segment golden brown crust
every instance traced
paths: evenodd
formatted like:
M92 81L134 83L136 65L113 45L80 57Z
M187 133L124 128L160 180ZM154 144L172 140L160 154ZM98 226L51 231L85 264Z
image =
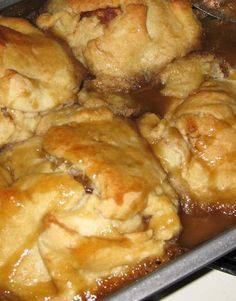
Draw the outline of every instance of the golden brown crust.
M35 136L31 138L22 142L12 144L5 147L0 153L0 165L10 173L13 182L27 175L38 173L49 173L56 170L53 164L46 159L45 154L42 149L42 138Z
M17 18L12 18L0 17L0 131L0 146L10 143L22 141L34 135L36 128L41 117L40 114L47 111L61 106L64 104L70 104L75 101L77 92L84 75L84 71L82 67L74 63L62 45L45 35L38 29L25 20Z
M7 145L5 144L12 143L22 141L34 135L37 126L41 118L40 114L33 112L23 112L19 110L8 109L5 107L0 107L0 133L1 131L0 138L0 146Z
M85 121L89 119L91 121L102 121L111 120L113 117L112 112L107 109L103 107L96 108L94 109L84 108L75 104L75 105L62 108L63 109L53 111L48 113L43 116L40 121L36 130L36 135L42 135L46 133L49 128L56 126L65 124L80 123Z
M139 126L144 137L146 137L151 144L157 157L159 158L164 168L170 175L172 183L182 198L185 210L191 211L195 205L207 211L218 210L224 213L236 215L236 180L235 176L236 164L236 133L235 129L236 121L236 87L234 79L230 78L220 81L211 81L205 82L195 94L184 99L176 105L175 109L167 115L165 119L161 120L153 114L144 116L140 121Z
M99 8L106 9L104 8L111 7L117 7L121 6L124 2L125 1L115 0L94 0L96 1L90 0L86 1L86 0L79 1L75 0L68 0L70 1L65 1L68 6L72 7L74 11L78 12L93 11ZM139 1L134 1L137 3L141 3L144 1Z
M166 96L180 98L185 98L189 95L194 93L206 79L212 78L216 79L220 79L224 78L225 74L221 69L221 63L223 66L223 62L219 59L215 58L214 55L207 53L202 53L196 54L197 53L176 60L170 64L161 72L160 77L161 81L164 86L161 93ZM224 66L226 72L230 68L225 63Z
M133 0L119 1L71 1L53 0L48 2L47 12L39 17L37 23L42 29L48 29L68 42L77 57L90 71L97 78L90 83L98 89L117 92L134 90L154 82L158 79L158 72L176 57L181 57L198 46L201 32L200 26L194 16L188 1L182 0L177 1L149 0L137 1Z
M26 112L38 112L48 110L65 103L71 103L74 99L79 85L82 78L82 74L79 81L76 77L76 72L71 60L63 49L60 44L46 36L41 32L26 21L18 18L8 18L0 17L0 41L1 45L0 50L0 74L1 78L0 91L0 101L1 105L9 108Z
M42 260L37 244L38 237L43 229L43 220L47 212L68 207L77 202L78 198L82 195L82 186L67 175L59 174L38 174L36 175L23 178L10 187L0 190L1 197L0 204L1 211L0 228L1 249L0 252L0 280L1 286L18 294L23 298L26 297L30 300L35 300L46 295L51 286L50 293L55 292L51 278Z
M162 170L155 161L143 142L136 132L129 123L120 119L111 116L109 120L105 117L102 121L102 115L100 115L100 120L90 120L94 114L94 110L87 110L87 118L77 123L50 128L44 140L44 149L51 155L69 161L78 169L82 169L85 173L96 185L96 190L104 201L102 206L109 216L117 215L121 218L126 218L127 216L134 215L145 206L147 196L154 188L157 185L164 181L165 175ZM105 207L107 202L113 204L110 212L109 206ZM114 209L118 206L119 210ZM122 152L122 157L119 156ZM105 109L102 110L106 113Z
M118 118L105 108L72 110L73 106L44 117L46 124L41 130L42 137L34 137L26 141L5 148L0 155L0 166L11 172L11 183L7 183L8 188L0 188L0 239L4 247L0 248L0 285L26 300L36 300L48 297L71 301L76 294L82 296L89 288L95 295L99 288L98 280L114 277L123 277L141 262L156 261L160 262L166 260L165 244L180 232L180 222L177 214L178 202L175 193L166 180L166 175L147 148L145 142L129 122Z
M141 108L141 106L133 99L132 99L130 95L126 94L114 94L100 93L97 91L88 87L85 87L79 92L78 97L78 101L80 105L86 108L90 108L97 109L95 108L105 107L109 109L116 115L127 117L131 117L136 115L140 112Z

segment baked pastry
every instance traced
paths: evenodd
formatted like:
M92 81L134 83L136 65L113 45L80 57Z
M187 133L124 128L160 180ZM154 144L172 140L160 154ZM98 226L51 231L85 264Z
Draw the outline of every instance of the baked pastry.
M149 150L145 142L130 123L116 117L104 107L97 111L85 109L83 117L79 120L63 125L51 127L45 135L33 138L26 142L19 144L17 149L5 149L4 158L0 158L0 162L5 168L7 163L17 171L19 179L7 188L0 189L0 240L3 247L0 250L0 288L10 291L26 300L40 300L47 297L53 300L71 300L76 297L89 300L89 294L99 294L99 287L104 291L102 280L108 277L128 277L137 265L152 262L155 266L166 259L166 250L167 242L176 236L181 229L178 214L178 200L174 191L168 183L164 172ZM38 149L38 153L33 152L32 164L36 167L47 161L51 165L45 169L21 169L16 161L20 158L20 152L26 148Z
M38 173L50 173L55 171L55 166L49 161L48 161L42 148L42 137L34 136L24 141L8 145L1 150L0 155L0 166L5 170L9 172L11 176L11 183L27 175Z
M0 188L6 187L10 185L12 182L12 180L10 172L5 169L4 168L0 166Z
M35 131L36 135L41 135L47 131L51 126L56 125L60 125L68 123L76 122L80 122L87 119L89 113L93 120L99 120L101 117L98 115L102 114L104 119L104 115L111 115L111 112L108 110L104 110L104 108L108 108L116 115L120 115L125 117L129 117L134 116L140 112L141 108L138 103L134 100L129 95L107 94L101 94L96 91L88 89L85 87L78 93L78 103L70 106L66 106L49 112L42 115Z
M75 98L82 79L82 73L76 74L75 67L66 52L60 44L54 40L46 36L40 31L25 20L14 18L8 18L0 17L1 50L0 54L1 62L1 76L0 97L1 105L11 109L19 110L25 112L39 112L48 110L56 107L59 105L72 102ZM76 75L81 76L78 80Z
M134 99L128 94L100 93L98 91L85 86L78 94L78 100L79 104L85 108L91 108L95 109L97 108L104 107L108 108L116 115L127 117L135 116L140 113L141 109L141 105Z
M1 291L8 291L8 298L11 298L12 293L16 297L12 299L35 300L43 300L47 297L51 297L56 291L54 284L51 280L51 276L47 270L39 250L39 240L40 234L47 223L46 218L48 212L70 207L73 203L78 202L83 190L81 185L68 175L56 173L54 174L47 174L39 173L21 178L11 186L0 190L1 199L0 202L1 212L0 227L1 253L0 266L0 287Z
M0 107L0 146L10 143L22 141L34 135L35 130L39 122L41 117L39 113L33 112L25 112L18 110L11 109L4 107Z
M42 29L49 30L61 38L67 41L78 59L96 78L89 83L94 87L111 92L131 91L157 81L159 71L175 58L181 57L198 46L201 33L201 28L192 11L188 0L117 0L113 1L107 0L100 1L70 0L49 0L46 8L46 12L38 18L37 23Z
M25 20L16 18L10 18L0 17L0 106L1 110L0 119L0 128L2 128L0 139L0 145L26 139L32 135L39 120L39 113L47 111L62 105L72 103L76 98L77 91L83 77L83 68L79 69L74 64L64 48L56 41L48 37L35 27Z
M84 122L85 121L89 119L90 120L95 122L100 120L102 119L107 120L105 119L110 119L112 115L112 112L102 107L95 109L84 108L78 105L79 104L74 104L74 105L62 108L58 110L53 111L46 114L41 118L36 130L36 135L42 136L44 134L53 126L57 126L65 124L78 123Z
M121 219L137 213L146 201L146 192L152 191L155 186L163 181L165 175L158 164L154 164L154 169L148 165L155 162L142 140L129 123L121 119L115 118L107 109L100 109L98 113L96 110L86 110L86 119L79 122L56 127L51 127L44 139L44 148L46 152L57 159L64 159L69 165L69 162L77 169L81 170L94 184L96 193L100 194L105 203L101 202L101 210L105 209L104 215L110 218L115 217ZM119 154L123 154L121 159ZM123 204L122 209L119 207ZM136 208L134 213L134 207Z
M160 161L163 167L170 177L171 183L181 196L184 210L190 212L196 209L209 212L214 211L218 211L236 216L236 160L235 156L236 150L236 85L235 80L232 76L225 80L216 80L206 81L199 89L196 93L177 103L175 109L168 113L162 121L154 114L148 114L142 117L139 121L139 125L142 135L148 140L152 147L156 156Z
M161 92L164 96L180 98L185 98L196 91L205 80L210 78L215 79L222 79L228 75L230 68L226 63L217 58L213 55L209 53L197 53L199 54L194 53L183 58L177 59L168 65L160 74L161 83L165 86L164 87Z

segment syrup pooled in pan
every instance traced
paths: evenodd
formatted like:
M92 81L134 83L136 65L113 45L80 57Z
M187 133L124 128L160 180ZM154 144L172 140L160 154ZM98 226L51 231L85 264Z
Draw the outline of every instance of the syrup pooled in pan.
M187 214L182 212L181 217L183 229L180 239L180 244L186 247L191 248L200 243L231 227L236 224L236 216L229 216L222 214L207 213L201 216L195 216ZM204 29L203 43L202 45L204 50L211 52L220 57L221 57L233 67L236 67L236 23L225 23L210 19L207 18L201 21Z
M210 212L212 213L200 213L192 214L181 211L180 213L183 229L179 241L181 247L192 248L202 242L211 238L236 224L236 217L218 213ZM221 57L232 66L236 68L236 55L235 51L236 47L236 23L225 23L206 18L202 22L204 33L202 44L204 51L215 53L216 56ZM151 89L134 94L133 97L142 106L141 113L149 112L153 112L162 117L170 106L172 102L170 98L164 96L160 93L161 87L160 85Z
M236 217L221 214L207 213L201 215L187 214L181 210L180 212L183 227L183 231L178 241L182 247L191 248L236 224ZM236 55L235 51L236 47L236 24L226 24L206 18L206 19L202 21L205 33L203 40L203 49L214 53L217 55L222 57L233 66L236 66ZM171 104L170 98L161 95L160 91L162 87L160 85L147 90L132 94L132 98L134 98L142 108L140 113L151 112L156 113L160 116L163 116ZM150 262L146 262L140 265L122 278L118 279L112 278L106 279L100 283L100 290L97 297L102 297L133 280L152 271L158 267L160 263L155 260L153 261L150 260ZM1 293L1 286L0 289L0 301L19 301L20 299L12 293L3 289ZM32 20L36 13L30 14L27 9L26 12L21 12L17 14L12 10L9 15L16 15L24 17L24 14L28 15ZM174 257L182 249L178 249L177 252L173 251ZM39 296L46 294L38 289ZM29 3L29 8L34 1L24 1ZM54 288L49 288L49 291L54 291ZM93 300L97 300L96 296ZM172 248L175 248L174 243Z
M214 20L210 20L206 18L202 20L202 25L205 33L203 37L203 46L204 50L209 51L214 53L218 56L223 58L234 67L236 66L236 55L235 51L236 47L236 23L226 23Z
M236 217L218 213L214 213L214 209L209 213L204 213L199 209L192 213L187 213L180 209L180 215L183 228L182 232L180 236L179 241L180 245L185 248L192 248L200 243L209 239L229 228L236 224ZM141 93L134 94L133 97L141 106L141 114L148 112L153 112L157 114L161 117L163 117L168 109L171 105L173 101L169 98L162 95L160 92L161 87L158 86L151 89L142 91ZM233 58L231 54L231 63ZM235 64L236 62L236 54L235 56ZM227 59L226 55L224 59Z
M139 115L141 115L147 112L152 112L157 114L162 117L164 116L167 110L171 104L172 102L171 98L165 96L161 94L162 85L158 85L151 88L152 89L142 90L141 92L137 92L132 94L132 97L137 103L141 108L141 111Z
M207 240L213 237L217 234L232 227L232 226L236 224L236 216L229 216L222 214L213 214L215 213L205 214L200 216L196 216L180 212L183 229L181 235L179 239L179 243L183 246L190 249L202 242Z

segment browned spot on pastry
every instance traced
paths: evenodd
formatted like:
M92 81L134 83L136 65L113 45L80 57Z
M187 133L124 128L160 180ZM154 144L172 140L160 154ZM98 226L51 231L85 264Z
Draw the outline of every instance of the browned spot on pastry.
M187 124L188 130L191 134L192 133L196 132L198 128L196 123L194 119L189 117L188 119L187 117Z
M107 24L116 17L120 14L121 14L121 9L119 8L111 8L110 7L103 9L99 9L92 11L82 12L81 15L81 19L83 18L96 16L100 21L103 24Z
M6 107L4 107L0 109L2 114L5 118L8 118L13 121L14 120L12 116L9 112Z

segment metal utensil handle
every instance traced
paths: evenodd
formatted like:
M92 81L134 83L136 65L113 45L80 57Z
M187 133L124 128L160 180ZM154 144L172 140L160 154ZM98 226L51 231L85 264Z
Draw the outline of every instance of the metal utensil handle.
M190 1L192 5L192 6L210 16L227 22L231 22L235 23L236 21L236 16L229 13L228 13L221 8L213 8L207 5L208 4L203 2L205 1L197 0L192 0Z

